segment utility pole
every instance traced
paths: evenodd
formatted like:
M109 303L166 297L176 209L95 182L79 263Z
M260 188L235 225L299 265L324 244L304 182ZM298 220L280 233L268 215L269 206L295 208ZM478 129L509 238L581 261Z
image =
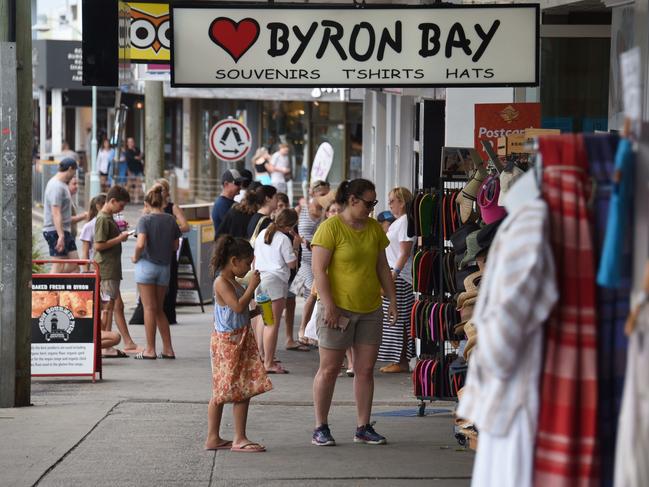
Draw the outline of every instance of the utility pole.
M20 0L0 0L0 229L0 407L30 406L31 374L30 370L31 352L31 246L32 240L31 221L32 153L33 138L32 129L32 54L31 31L31 2Z
M145 164L145 182L147 189L152 187L156 179L163 177L164 163L164 112L163 83L160 81L145 81L145 148L144 152Z

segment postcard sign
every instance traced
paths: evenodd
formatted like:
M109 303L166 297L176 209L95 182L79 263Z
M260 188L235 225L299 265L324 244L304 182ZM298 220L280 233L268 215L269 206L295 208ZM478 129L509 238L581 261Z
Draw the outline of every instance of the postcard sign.
M538 84L539 26L539 6L524 4L508 5L406 6L368 6L360 10L338 6L318 7L276 4L272 6L230 5L223 7L207 4L195 4L187 6L172 6L172 85L177 86L440 86L534 86Z

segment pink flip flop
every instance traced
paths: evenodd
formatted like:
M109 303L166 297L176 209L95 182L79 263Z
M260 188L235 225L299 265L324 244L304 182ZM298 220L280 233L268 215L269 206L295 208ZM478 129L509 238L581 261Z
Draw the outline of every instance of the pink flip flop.
M225 441L225 442L213 448L206 448L204 449L210 451L217 450L230 450L232 447L232 441Z

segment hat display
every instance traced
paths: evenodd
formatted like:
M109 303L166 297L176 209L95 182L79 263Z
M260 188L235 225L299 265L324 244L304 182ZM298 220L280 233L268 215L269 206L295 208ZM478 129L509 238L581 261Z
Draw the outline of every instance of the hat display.
M242 177L238 170L234 169L227 169L222 175L222 184L225 184L226 182L233 183L241 183L243 178Z
M62 159L59 163L59 171L63 172L68 170L71 168L76 170L78 167L78 165L75 159L67 157L69 158L67 158Z
M336 198L335 192L331 191L325 195L316 197L315 198L316 203L324 209L327 209L335 200L335 196Z
M471 289L473 290L466 291L460 294L457 301L457 308L459 309L463 307L464 306L466 301L470 299L477 298L478 294L478 290L476 289ZM475 300L472 302L475 303Z
M450 236L450 240L456 255L463 254L466 250L466 239L468 235L474 231L479 230L480 226L476 223L469 223L462 226L454 233Z
M476 215L474 211L474 203L476 200L483 181L487 178L487 173L484 167L479 167L472 178L461 191L456 200L460 208L460 219L463 224L475 219Z
M392 213L391 211L387 210L378 214L377 219L377 221L382 223L386 221L391 223L395 221L396 219Z
M481 277L482 277L482 271L478 270L468 275L464 280L464 287L467 292L473 291L477 291Z
M511 171L507 170L503 171L500 175L500 192L498 200L498 205L504 206L504 202L505 196L511 187L518 179L525 172L513 163Z
M485 180L480 189L477 199L478 204L483 221L488 224L501 219L506 215L505 207L499 206L498 202L500 193L500 179L496 176L491 176Z
M470 319L464 326L464 330L468 339L464 349L464 358L468 361L471 354L477 342L477 332L473 323Z
M459 268L462 269L471 262L475 261L476 257L482 250L479 246L477 242L477 236L480 230L476 230L468 235L466 239L466 243L467 249L459 265Z
M480 229L477 236L477 242L480 248L485 249L489 247L493 241L499 227L504 220L504 218L502 218L489 224Z

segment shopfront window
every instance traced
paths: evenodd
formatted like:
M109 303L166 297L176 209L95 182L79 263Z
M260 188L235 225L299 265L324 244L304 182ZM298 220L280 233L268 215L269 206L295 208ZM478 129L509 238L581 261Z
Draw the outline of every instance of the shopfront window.
M609 58L610 39L606 38L543 38L542 42L541 85L542 123L545 128L558 128L566 132L592 132L596 130L607 130L608 112Z
M280 143L287 143L291 150L290 156L292 165L292 177L295 182L301 182L306 178L308 163L304 159L305 148L308 142L307 123L307 104L302 102L265 101L262 107L262 124L261 143L272 153L276 151Z

